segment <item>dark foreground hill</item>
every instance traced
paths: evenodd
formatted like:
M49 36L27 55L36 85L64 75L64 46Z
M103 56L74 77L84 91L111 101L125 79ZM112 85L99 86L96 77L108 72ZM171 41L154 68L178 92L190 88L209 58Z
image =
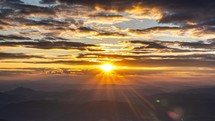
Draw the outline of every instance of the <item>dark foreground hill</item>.
M72 90L60 92L50 92L36 91L31 89L23 88L17 88L17 89L5 92L0 93L0 101L1 105L0 110L0 121L69 121L215 121L215 92L213 92L214 88L203 88L186 90L174 92L157 94L153 93L153 95L144 95L144 90L139 89L134 92L127 90L117 90L107 91L110 93L104 93L108 90Z
M151 110L139 105L133 104L129 104L124 102L106 101L96 101L79 104L72 104L59 102L41 101L30 101L28 102L24 102L15 104L11 104L6 106L1 109L0 113L0 117L1 117L10 121L72 121L126 121L150 121L154 120L157 121L155 113Z

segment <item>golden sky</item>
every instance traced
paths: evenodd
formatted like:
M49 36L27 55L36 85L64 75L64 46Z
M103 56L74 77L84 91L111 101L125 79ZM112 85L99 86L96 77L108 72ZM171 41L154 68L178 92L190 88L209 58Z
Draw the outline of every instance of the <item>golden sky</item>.
M154 78L166 76L168 81L171 77L182 78L191 78L190 81L200 78L209 82L215 77L215 55L214 12L210 5L206 4L202 7L201 1L197 1L194 5L188 2L176 0L176 4L169 1L144 0L124 1L116 0L104 1L100 0L86 1L82 0L78 1L68 0L9 0L7 1L0 1L0 74L1 80L16 80L17 76L28 79L37 77L56 76L60 77L64 75L69 76L82 77L87 75L91 76L98 75L102 71L98 66L105 63L111 63L116 66L115 73L125 77L138 79L149 78ZM203 15L202 12L209 9L211 10Z

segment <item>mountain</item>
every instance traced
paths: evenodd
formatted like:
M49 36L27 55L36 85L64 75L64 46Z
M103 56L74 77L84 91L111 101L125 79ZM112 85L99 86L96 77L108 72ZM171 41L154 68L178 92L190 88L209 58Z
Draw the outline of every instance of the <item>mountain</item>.
M172 119L175 120L177 119L177 121L214 121L215 119L215 111L214 113L215 104L214 87L209 87L211 88L203 88L184 90L176 92L166 93L155 95L148 97L149 100L153 101L157 109L161 110L159 111L160 113L162 109L163 110L165 110L168 114L169 112L170 118L172 115ZM160 117L163 115L159 115Z
M34 120L43 121L72 121L70 120L77 121L150 121L155 120L153 121L158 121L156 118L156 112L155 112L147 107L141 105L135 104L130 104L125 102L107 101L95 101L78 104L70 103L66 103L50 101L27 101L29 102L24 102L15 104L11 104L1 108L0 113L0 117L1 117L10 121L36 121Z
M3 93L5 93L14 95L18 95L29 94L33 94L39 92L37 91L36 91L30 88L20 87L18 87L13 90L7 91Z
M156 120L156 117L160 121L215 121L215 114L214 110L215 104L215 95L214 97L215 87L202 88L198 88L185 90L180 90L172 92L164 92L154 89L135 89L121 88L91 89L74 89L65 91L57 92L53 92L39 91L28 88L20 87L13 90L5 92L0 93L0 119L5 119L9 121L72 121L141 121L149 121Z
M184 93L197 94L210 94L215 96L215 87L209 87L211 86L207 87L203 87L199 88L189 89L181 91L180 92Z
M26 100L24 98L14 95L7 94L3 93L0 93L0 106L11 103L20 102Z
M0 119L0 121L6 121L8 120Z
M5 94L14 96L19 97L25 100L25 101L30 100L51 100L54 95L56 95L56 92L52 92L38 91L34 90L30 88L20 87L18 87L13 90L3 92L1 92Z

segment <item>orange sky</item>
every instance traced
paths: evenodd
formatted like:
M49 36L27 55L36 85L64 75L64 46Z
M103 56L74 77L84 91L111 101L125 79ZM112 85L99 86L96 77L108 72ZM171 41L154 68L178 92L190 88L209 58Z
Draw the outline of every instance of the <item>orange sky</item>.
M48 78L54 76L61 78L66 76L82 79L83 76L97 77L102 71L98 66L108 62L112 63L117 67L114 71L116 75L121 76L126 80L132 79L136 80L141 79L154 80L154 78L159 78L166 81L184 81L187 77L190 82L196 80L199 82L206 81L208 84L215 76L215 46L213 25L207 20L211 20L215 16L209 12L204 15L198 16L198 12L196 12L196 17L192 17L193 10L182 3L182 1L177 1L178 8L173 7L164 1L162 2L157 2L153 0L150 2L144 0L124 1L113 0L109 1L105 4L98 0L90 2L82 1L75 3L65 0L60 0L57 2L48 2L45 0L41 2L28 0L24 2L17 0L14 1L2 1L0 7L0 80L33 80L36 78ZM194 9L200 12L211 7L206 5L202 8L198 7ZM192 12L183 12L186 10Z

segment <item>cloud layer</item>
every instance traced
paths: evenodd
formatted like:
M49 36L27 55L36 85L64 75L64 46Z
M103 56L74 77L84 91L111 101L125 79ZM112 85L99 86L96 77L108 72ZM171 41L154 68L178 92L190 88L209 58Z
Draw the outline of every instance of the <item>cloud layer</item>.
M58 68L74 68L78 71L88 69L81 66L94 65L108 61L124 66L128 65L132 67L193 67L214 68L215 56L215 13L215 1L211 0L158 0L93 0L89 1L83 0L43 0L36 4L27 3L21 0L1 0L0 5L0 68L6 68L5 64L14 64L18 68L40 68L49 69L53 67ZM67 65L75 65L78 67L70 67ZM20 67L17 63L21 63Z

